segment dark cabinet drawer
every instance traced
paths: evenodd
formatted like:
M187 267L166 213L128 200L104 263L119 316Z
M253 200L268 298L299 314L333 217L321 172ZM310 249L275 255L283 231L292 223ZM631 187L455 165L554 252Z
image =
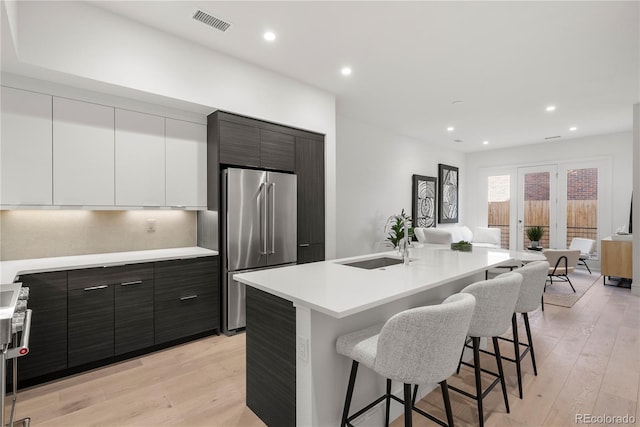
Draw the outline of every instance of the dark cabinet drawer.
M126 282L122 284L114 285L114 353L118 355L147 347L151 347L154 343L154 304L153 283L152 279L136 282Z
M213 292L217 292L219 271L218 266L218 257L202 257L191 259L164 261L155 263L155 300L172 300L195 294L200 294Z
M211 293L199 294L197 296L187 295L181 298L176 298L168 300L155 301L155 340L156 344L178 339L199 333L219 328L219 301L218 292L209 292Z
M72 367L114 356L114 287L107 285L98 285L84 289L72 290L68 292L68 366Z
M297 251L297 263L301 264L320 261L324 261L325 257L325 245L321 243L319 244L307 244L299 245Z
M61 371L67 368L67 271L24 275L19 278L23 285L30 288L30 294L28 305L33 311L30 341L30 352L25 356L19 358L18 369L18 379L22 381Z
M153 279L153 263L143 263L141 264L134 264L121 266L105 267L100 267L76 270L70 270L68 273L68 290L82 289L89 287L124 283L147 280Z

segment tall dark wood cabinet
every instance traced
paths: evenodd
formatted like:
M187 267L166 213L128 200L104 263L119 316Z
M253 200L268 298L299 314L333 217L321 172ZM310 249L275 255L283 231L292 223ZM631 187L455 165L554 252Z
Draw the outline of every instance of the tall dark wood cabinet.
M325 246L325 196L324 173L324 146L323 139L303 137L296 137L296 173L298 177L298 196L297 209L298 225L297 229L298 247L297 252L299 264L324 260Z
M67 271L21 275L18 280L26 287L30 287L30 293L28 305L33 311L30 340L30 353L18 359L18 378L22 381L47 375L63 370L67 368Z
M217 111L208 116L208 210L218 210L220 206L220 171L227 167L240 167L265 169L286 172L295 172L298 178L298 200L297 204L298 224L298 246L297 251L298 263L304 263L325 260L325 235L324 136L319 134L220 111Z

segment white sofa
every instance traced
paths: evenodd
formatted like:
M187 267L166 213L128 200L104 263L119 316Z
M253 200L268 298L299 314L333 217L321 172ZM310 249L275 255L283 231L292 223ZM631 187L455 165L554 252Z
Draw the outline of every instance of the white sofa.
M500 248L501 244L501 238L500 229L484 227L476 227L473 233L467 226L448 226L450 227L430 228L422 228L418 227L414 228L414 234L420 243L439 244L444 244L448 245L462 240L470 242L475 246L483 247Z

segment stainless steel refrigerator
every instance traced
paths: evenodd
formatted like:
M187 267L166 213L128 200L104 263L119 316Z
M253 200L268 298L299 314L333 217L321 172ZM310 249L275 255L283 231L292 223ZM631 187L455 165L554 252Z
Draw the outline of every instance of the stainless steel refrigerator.
M247 169L227 168L222 172L222 216L221 220L222 242L221 252L222 258L222 327L225 334L232 334L244 328L246 324L245 297L246 293L245 285L234 280L235 274L296 263L297 221L297 182L296 175L292 174Z

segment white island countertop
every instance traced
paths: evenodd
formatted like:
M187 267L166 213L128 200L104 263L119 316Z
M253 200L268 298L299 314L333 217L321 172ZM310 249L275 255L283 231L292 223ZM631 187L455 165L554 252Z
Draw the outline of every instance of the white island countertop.
M515 254L504 250L476 247L470 252L451 251L447 246L426 246L411 249L411 261L409 265L398 264L371 270L343 265L344 263L383 256L398 257L395 251L356 257L277 268L235 275L234 278L240 282L293 302L296 306L304 306L335 318L341 318L406 297L485 270L516 258Z
M217 255L219 252L199 247L175 248L137 251L117 252L85 255L27 259L0 262L0 283L12 283L15 277L21 274L26 274L42 272L122 265L127 264L139 263Z

